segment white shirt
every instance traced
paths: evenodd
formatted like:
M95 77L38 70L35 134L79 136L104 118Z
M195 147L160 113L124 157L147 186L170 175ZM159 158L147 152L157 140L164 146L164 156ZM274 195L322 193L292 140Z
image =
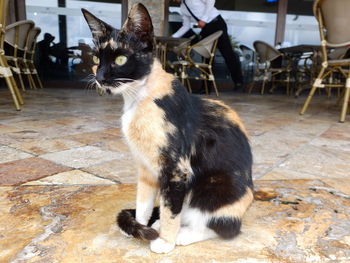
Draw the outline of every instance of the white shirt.
M210 22L220 14L218 10L214 7L215 3L215 0L186 0L186 3L189 8L194 15L199 19L207 23L209 23ZM172 37L180 37L186 33L191 27L191 19L194 19L191 14L186 7L183 2L182 2L180 6L181 15L183 20L182 26L177 32L172 35Z

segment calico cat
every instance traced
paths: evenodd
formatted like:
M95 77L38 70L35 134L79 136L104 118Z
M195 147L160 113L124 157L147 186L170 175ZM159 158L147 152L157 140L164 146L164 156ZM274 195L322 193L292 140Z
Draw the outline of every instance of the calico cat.
M202 98L189 94L176 77L163 70L161 64L153 55L154 43L153 28L150 16L143 4L136 4L132 8L124 25L119 31L94 16L86 10L82 10L91 30L96 47L94 61L98 64L95 74L95 83L97 88L111 94L120 94L125 98L122 119L122 131L138 166L138 176L136 210L123 210L118 215L117 222L121 230L126 234L146 240L151 240L150 245L151 250L157 253L168 253L177 245L185 245L215 237L230 239L239 234L243 215L253 200L252 163L252 156L247 133L237 114L229 107L220 101ZM160 201L159 215L153 207L158 193ZM160 218L151 225L156 217Z

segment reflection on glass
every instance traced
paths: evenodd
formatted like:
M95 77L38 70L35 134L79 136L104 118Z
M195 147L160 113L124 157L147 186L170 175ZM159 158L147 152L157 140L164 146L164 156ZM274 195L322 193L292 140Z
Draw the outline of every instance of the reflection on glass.
M27 18L34 21L37 27L41 28L41 34L38 38L38 41L42 41L40 45L38 45L36 62L43 80L52 79L65 79L78 80L86 78L91 72L92 60L91 52L93 43L92 42L91 33L83 17L80 9L84 7L103 20L117 28L121 27L121 4L86 1L66 0L66 8L58 8L57 0L26 0L27 12ZM59 28L59 15L66 16L66 28ZM60 32L67 35L67 43L60 42ZM48 43L44 41L45 33L55 38ZM38 49L45 43L45 53L43 56L43 50Z

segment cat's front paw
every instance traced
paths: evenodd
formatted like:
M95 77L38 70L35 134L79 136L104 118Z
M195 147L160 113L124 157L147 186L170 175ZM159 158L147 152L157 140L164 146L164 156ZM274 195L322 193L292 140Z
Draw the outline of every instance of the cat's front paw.
M179 230L176 240L176 245L179 245L186 246L192 243L194 242L191 239L191 238L193 234L188 228L184 227Z
M151 240L150 247L151 251L155 252L156 253L168 253L174 249L175 245L176 244L173 244L169 243L161 238L158 238L152 241Z

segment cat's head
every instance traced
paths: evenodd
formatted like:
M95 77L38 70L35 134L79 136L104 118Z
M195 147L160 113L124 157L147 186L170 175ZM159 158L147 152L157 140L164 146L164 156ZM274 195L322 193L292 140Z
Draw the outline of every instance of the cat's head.
M96 87L109 93L116 94L124 92L134 92L135 86L143 81L150 71L153 60L153 50L154 46L153 27L151 19L147 9L140 3L134 5L130 11L127 19L122 28L118 30L96 17L86 10L82 9L85 18L91 30L95 47L93 60L97 67L94 71L94 83Z

